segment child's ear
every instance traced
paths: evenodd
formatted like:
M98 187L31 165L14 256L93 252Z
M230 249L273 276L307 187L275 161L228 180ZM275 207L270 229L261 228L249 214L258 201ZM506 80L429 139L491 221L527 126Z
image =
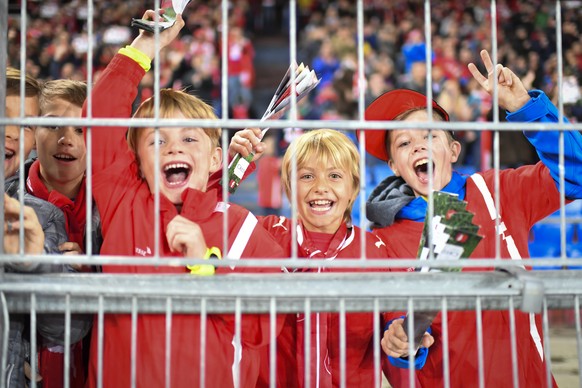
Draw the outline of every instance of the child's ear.
M394 165L394 163L392 159L389 159L388 161L388 165L393 172L395 176L400 176L397 170Z
M461 146L460 142L456 141L454 141L450 144L451 152L451 163L455 163L458 159L461 151L462 146Z
M217 171L221 168L222 162L222 148L220 147L216 147L212 152L209 173L211 174Z

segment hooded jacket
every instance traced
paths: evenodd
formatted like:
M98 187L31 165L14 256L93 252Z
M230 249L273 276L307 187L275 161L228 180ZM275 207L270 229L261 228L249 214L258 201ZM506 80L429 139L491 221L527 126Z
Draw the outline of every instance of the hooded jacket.
M154 197L145 181L141 179L136 160L125 144L125 127L93 127L93 147L94 197L101 215L104 240L101 255L153 256L156 237L154 229ZM252 214L240 206L219 202L217 189L210 189L205 192L188 188L182 194L182 207L179 214L201 226L208 247L228 248L228 252L222 252L223 256L233 259L233 267L217 267L217 275L240 271L235 262L246 257L261 258L277 258L283 256L281 249ZM240 345L233 346L235 327L234 314L208 314L206 323L205 378L207 386L228 387L234 385L233 368L238 363L241 374L241 386L255 386L259 369L259 350L269 342L269 315L243 314ZM144 70L133 60L119 53L108 66L93 89L93 117L130 117L132 104ZM171 387L196 387L200 380L201 317L194 314L173 314L172 319L171 352ZM165 316L156 314L140 314L137 320L137 346L136 373L138 387L163 386L165 382ZM126 314L105 314L103 331L103 385L109 387L125 387L130 384L131 358L131 317ZM179 212L173 204L161 194L160 205L159 255L163 257L182 257L181 253L171 252L165 237L167 225ZM189 272L185 267L121 265L106 265L102 268L105 273L154 274L185 274ZM91 349L89 387L96 386L98 358L98 338L94 329ZM228 213L227 241L223 241L223 224Z
M475 214L473 223L480 226L479 233L483 238L470 258L496 258L496 238L500 239L500 258L517 260L528 257L528 241L529 231L533 224L560 208L558 161L558 132L545 131L524 133L536 149L541 160L538 164L499 171L499 213L495 209L495 171L493 170L467 177L454 172L452 179L443 191L459 194L459 199L467 201L467 210ZM391 255L402 258L415 258L420 240L427 204L425 199L413 197L412 191L399 177L388 177L371 195L367 204L367 214L374 223L374 232L386 242ZM448 311L450 383L453 387L478 385L478 350L475 311ZM489 310L482 313L485 386L504 386L512 381L512 368L510 338L510 312ZM515 311L515 325L517 349L519 386L544 386L546 382L546 364L544 357L540 316ZM565 143L565 196L570 199L582 197L582 135L576 131L565 131L564 135ZM417 374L422 387L443 387L442 324L440 313L431 326L435 343L430 347L426 364ZM507 120L518 122L558 122L557 110L542 92L534 91L529 93L532 99L521 109L508 115ZM464 271L489 270L493 267L479 269L466 267ZM496 234L496 220L499 214L500 234Z
M311 314L309 339L310 347L310 386L329 387L339 387L341 383L340 322L340 314L336 313L320 312ZM381 345L374 342L374 331L382 328L384 324L380 318L380 327L375 328L373 313L346 313L346 372L346 383L348 387L372 387L381 380L381 376L374 373L374 348ZM281 332L277 340L277 387L303 387L305 383L305 358L306 354L305 341L308 335L305 331L305 322L306 318L304 314L288 314ZM356 226L349 226L344 222L332 237L330 245L323 253L310 237L310 234L299 221L296 225L297 235L298 257L316 260L338 260L359 258L361 254L361 229ZM281 245L289 258L292 250L292 221L282 216L259 217L262 224ZM386 259L388 256L385 243L378 237L366 232L365 246L367 259ZM351 272L388 271L388 269L352 269L314 268L312 269L284 269L285 272ZM263 352L263 385L268 387L268 349Z

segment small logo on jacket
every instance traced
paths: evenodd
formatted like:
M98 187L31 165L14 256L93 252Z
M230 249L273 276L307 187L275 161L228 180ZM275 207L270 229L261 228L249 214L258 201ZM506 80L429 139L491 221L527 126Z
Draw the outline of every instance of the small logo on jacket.
M284 223L286 219L284 216L280 216L279 221L279 222L273 225L273 228L278 227L282 227L285 231L289 230L284 226L283 222Z
M150 248L148 245L145 250L141 248L137 247L135 247L135 252L137 255L144 256L144 257L148 255L152 255L152 253Z
M376 236L378 240L379 241L375 242L375 246L378 248L380 248L382 246L386 246L386 244L377 236Z

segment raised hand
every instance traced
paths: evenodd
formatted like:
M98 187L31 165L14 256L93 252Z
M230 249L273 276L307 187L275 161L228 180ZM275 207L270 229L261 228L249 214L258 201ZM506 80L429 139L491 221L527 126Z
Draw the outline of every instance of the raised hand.
M142 30L141 30L139 35L134 40L131 45L133 47L139 50L145 54L152 60L155 56L155 34ZM178 35L180 31L185 24L181 14L178 14L174 23L173 26L164 30L159 33L160 45L160 50L172 42ZM159 21L163 21L161 17L153 10L148 10L143 14L143 19L150 20L155 20L157 17Z
M246 129L236 132L231 141L229 147L229 156L232 157L238 153L240 153L242 157L247 157L250 153L254 153L253 161L259 160L265 150L265 144L261 142L262 136L262 130L258 128L252 128L250 129Z
M486 50L482 50L480 54L487 72L487 77L481 74L474 63L469 63L468 68L472 75L487 92L492 95L495 81L498 85L498 98L500 107L510 112L514 112L524 106L530 99L528 92L521 80L509 68L497 63L495 70L489 54Z

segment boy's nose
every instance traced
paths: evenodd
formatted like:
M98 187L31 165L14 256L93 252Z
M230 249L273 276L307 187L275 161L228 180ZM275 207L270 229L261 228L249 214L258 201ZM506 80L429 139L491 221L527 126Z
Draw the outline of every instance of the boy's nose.
M317 179L316 181L315 188L317 192L328 192L329 187L325 179Z
M58 143L60 145L68 146L72 146L74 144L73 141L75 135L74 134L75 129L71 127L64 128L64 131L62 132L62 136L59 138Z
M178 141L170 141L167 146L167 153L170 154L179 154L183 153L183 151L181 143Z
M424 142L416 142L416 144L414 146L414 152L425 151L428 149L427 144L427 143L423 141Z
M19 128L15 126L10 125L5 127L5 137L10 140L13 141L17 142L19 139Z
M72 144L72 142L69 137L65 136L63 136L58 140L58 144L60 145L71 146Z

